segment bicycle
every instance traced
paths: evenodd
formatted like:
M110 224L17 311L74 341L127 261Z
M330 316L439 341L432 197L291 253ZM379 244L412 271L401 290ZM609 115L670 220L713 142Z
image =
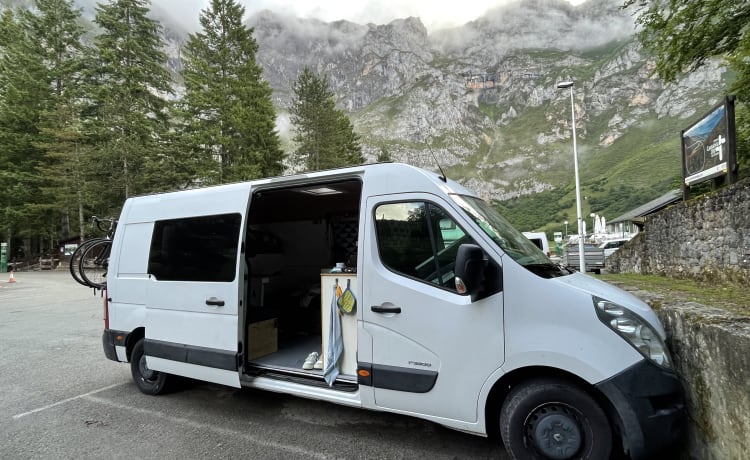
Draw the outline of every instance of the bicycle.
M117 221L112 218L106 218L102 219L92 215L92 220L100 231L105 232L106 236L102 238L95 238L87 241L77 248L70 260L69 269L71 274L75 281L85 286L97 289L102 289L106 288L106 277L112 241L116 229ZM107 227L102 225L108 223Z

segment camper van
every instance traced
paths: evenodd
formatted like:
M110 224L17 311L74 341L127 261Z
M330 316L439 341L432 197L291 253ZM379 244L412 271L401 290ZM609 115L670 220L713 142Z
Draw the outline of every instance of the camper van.
M499 435L513 458L603 459L620 452L639 459L674 444L683 426L683 392L664 341L666 333L653 311L639 299L602 281L551 263L545 254L474 193L442 175L402 164L384 163L131 198L125 201L111 248L104 308L103 352L111 360L129 363L138 390L153 396L163 392L176 375L238 388L245 387L289 394L359 408L405 414L479 436Z

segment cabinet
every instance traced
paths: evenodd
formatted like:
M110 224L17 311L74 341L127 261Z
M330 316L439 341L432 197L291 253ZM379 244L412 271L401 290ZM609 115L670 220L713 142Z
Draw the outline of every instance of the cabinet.
M333 273L322 273L321 281L322 354L324 358L324 369L326 352L328 345L328 340L332 299L334 295L334 287L337 281L343 292L346 288L349 280L350 288L357 297L357 274ZM343 341L343 353L339 363L339 370L341 374L355 376L357 367L357 319L358 311L361 305L358 297L357 300L357 313L341 315L341 321Z

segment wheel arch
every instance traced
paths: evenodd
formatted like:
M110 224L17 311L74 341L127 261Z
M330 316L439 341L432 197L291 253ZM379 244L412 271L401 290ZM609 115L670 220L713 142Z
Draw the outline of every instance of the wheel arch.
M127 337L126 342L126 354L128 362L132 361L131 360L132 351L136 343L141 339L145 337L145 327L138 327L131 332Z
M622 424L614 407L605 395L594 386L576 375L558 368L546 366L530 366L512 370L497 380L489 392L484 412L486 429L488 437L499 441L501 437L499 424L500 414L500 409L512 389L519 385L534 379L544 378L549 379L557 379L573 385L584 391L598 403L608 418L612 432L612 439L617 444L613 446L613 452L622 451Z

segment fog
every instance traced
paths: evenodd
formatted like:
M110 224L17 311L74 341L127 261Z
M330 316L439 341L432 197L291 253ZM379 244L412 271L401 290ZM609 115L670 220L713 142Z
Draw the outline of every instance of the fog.
M506 49L589 49L632 36L635 30L633 18L629 13L620 10L621 1L594 0L579 8L566 4L560 0L527 0L518 4L501 5L487 11L482 17L459 28L446 29L433 36L433 42L445 52L461 52L466 48L482 48L496 51ZM606 10L606 24L598 14Z
M344 19L360 24L385 24L397 18L418 17L429 31L445 28L460 26L481 16L487 11L509 3L515 3L520 0L411 0L407 2L400 0L367 0L363 2L347 0L238 0L245 6L247 17L265 9L278 13L306 18L313 18L328 22ZM152 5L190 32L199 29L198 18L200 11L209 5L209 0L152 0ZM582 4L583 0L565 0L573 5Z

